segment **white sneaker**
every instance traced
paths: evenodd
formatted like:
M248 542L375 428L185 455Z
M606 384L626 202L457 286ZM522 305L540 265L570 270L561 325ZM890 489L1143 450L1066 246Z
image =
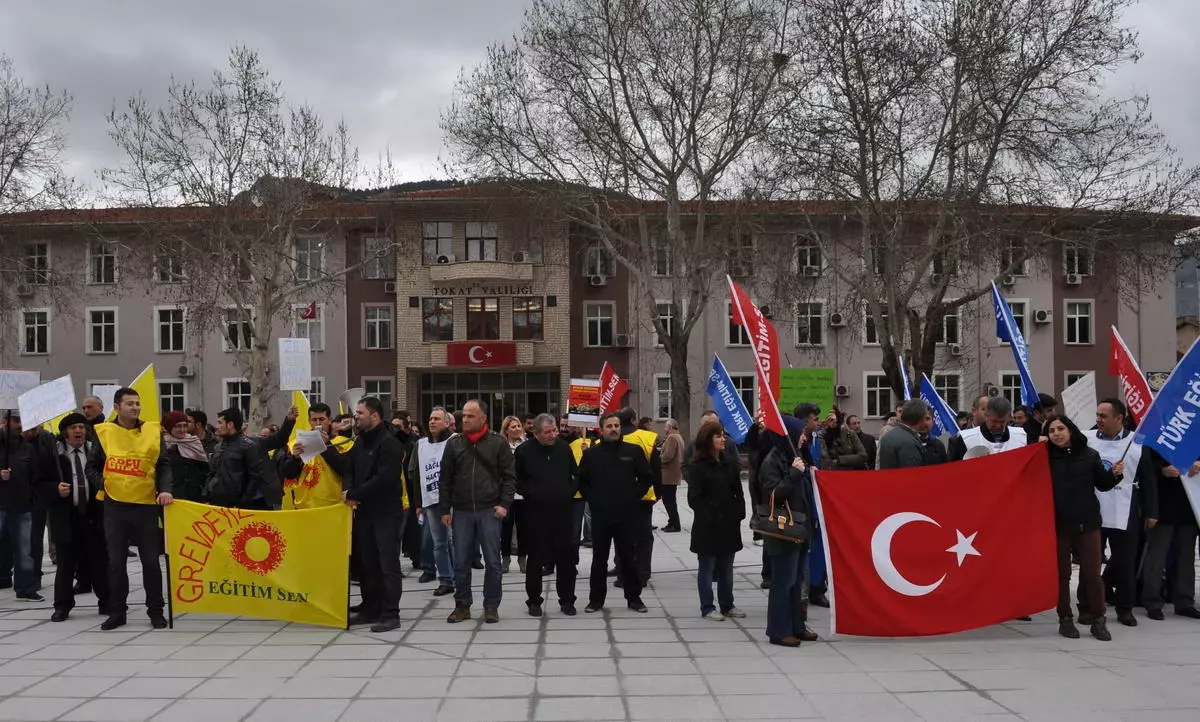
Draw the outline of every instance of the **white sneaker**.
M725 612L723 616L730 618L745 618L747 615L742 611L736 607L732 607L732 608Z
M715 622L720 622L725 621L726 617L718 611L714 610L702 616L704 619Z

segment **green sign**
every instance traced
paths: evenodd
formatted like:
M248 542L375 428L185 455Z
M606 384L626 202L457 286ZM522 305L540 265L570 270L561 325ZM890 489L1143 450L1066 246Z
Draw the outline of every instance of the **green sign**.
M834 404L835 392L835 370L831 368L781 368L780 373L780 395L778 401L781 412L791 414L797 404L809 402L817 404L820 408L822 415L828 414Z

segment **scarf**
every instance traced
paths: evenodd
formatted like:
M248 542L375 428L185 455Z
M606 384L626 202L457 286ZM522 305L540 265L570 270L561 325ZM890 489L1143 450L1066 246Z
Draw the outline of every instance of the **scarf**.
M207 461L208 459L202 442L197 436L190 434L186 435L183 439L178 439L168 434L163 439L168 450L173 448L177 449L182 457L186 459L201 461Z
M479 432L473 433L464 431L464 436L473 444L477 443L485 436L489 433L489 428L486 422Z

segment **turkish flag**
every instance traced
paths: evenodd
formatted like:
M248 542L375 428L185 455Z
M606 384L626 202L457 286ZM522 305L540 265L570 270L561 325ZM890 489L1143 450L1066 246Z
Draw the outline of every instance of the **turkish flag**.
M514 366L517 362L516 344L511 342L483 341L464 341L447 344L446 361L447 365L454 366Z
M1139 424L1153 401L1153 395L1145 376L1115 327L1111 327L1109 374L1119 378L1125 402L1134 422Z
M604 362L600 377L600 413L615 412L620 406L621 401L629 391L628 383L619 377L608 363Z
M901 470L816 473L817 494L830 569L833 633L863 636L894 637L946 634L984 627L1056 607L1058 578L1054 511L1046 445L1036 444L1024 448L953 463Z

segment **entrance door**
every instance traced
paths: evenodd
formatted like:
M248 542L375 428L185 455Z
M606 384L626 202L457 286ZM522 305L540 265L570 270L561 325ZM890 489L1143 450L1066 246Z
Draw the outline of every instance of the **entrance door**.
M520 417L526 414L551 413L557 415L561 413L559 375L558 371L531 371L527 372L504 372L422 373L420 384L420 402L423 418L427 418L434 407L442 406L452 413L461 409L470 399L480 399L489 406L488 423L492 429L498 431L504 418L510 415Z

